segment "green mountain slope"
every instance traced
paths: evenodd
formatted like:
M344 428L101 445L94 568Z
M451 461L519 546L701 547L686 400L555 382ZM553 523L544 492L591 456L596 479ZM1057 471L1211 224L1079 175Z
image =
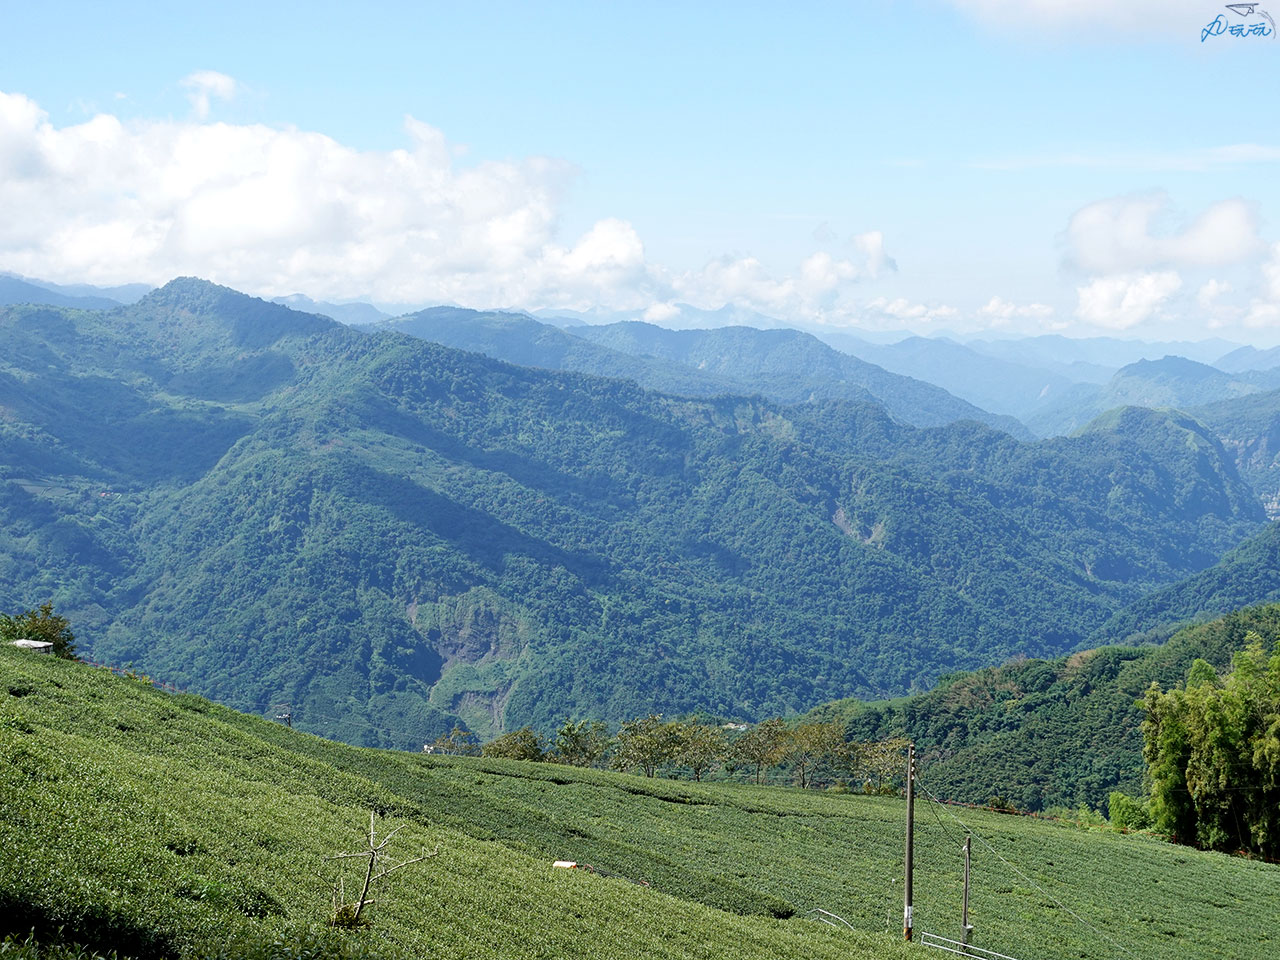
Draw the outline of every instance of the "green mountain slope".
M1031 811L1059 806L1104 808L1109 791L1119 789L1134 795L1142 795L1142 712L1135 704L1152 681L1167 689L1183 680L1194 659L1203 658L1221 670L1229 666L1232 654L1246 646L1245 633L1256 630L1269 645L1280 638L1280 604L1242 610L1208 623L1185 627L1160 646L1107 646L1048 661L1028 660L949 678L929 693L884 703L839 702L813 711L816 719L847 719L850 738L864 740L904 735L915 740L922 762L928 765L933 791L946 798L985 804L991 798Z
M1209 566L1262 522L1261 510L1205 428L1172 414L1121 414L1079 437L1028 445L972 422L920 431L869 405L822 401L784 409L759 399L662 397L623 381L524 369L396 334L367 334L196 281L176 281L134 306L103 314L16 307L0 314L6 352L0 358L0 603L13 610L52 598L98 659L130 663L251 712L289 702L301 728L371 745L418 746L460 717L483 734L528 723L548 728L569 715L611 719L696 710L749 719L798 711L841 696L898 695L956 669L1070 650L1130 601Z
M1120 640L1148 636L1163 637L1177 624L1208 619L1243 607L1280 600L1280 523L1274 522L1227 554L1214 566L1177 583L1152 592L1119 612L1097 631L1094 638L1112 638Z
M903 957L923 952L897 943L904 806L901 800L738 785L681 783L554 766L373 751L327 742L184 695L176 696L90 667L0 648L0 844L0 932L62 938L139 957L235 956L506 957ZM1280 941L1280 923L1272 909L1280 868L1128 836L962 810L975 835L972 913L978 946L1048 960L1112 955L1120 944L1140 943L1150 958L1243 958L1269 955ZM403 825L390 849L397 858L440 853L395 875L374 906L370 927L350 934L316 932L328 912L336 864L323 858L358 848L372 808L381 831ZM960 922L958 822L921 799L916 818L916 930L948 935ZM833 911L855 929L836 929L803 918L814 906ZM555 869L558 858L593 865L601 874Z

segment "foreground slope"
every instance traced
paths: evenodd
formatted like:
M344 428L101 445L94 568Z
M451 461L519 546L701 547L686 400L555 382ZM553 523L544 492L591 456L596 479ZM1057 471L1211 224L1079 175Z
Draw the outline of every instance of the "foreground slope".
M783 407L755 398L688 399L650 393L630 382L520 368L397 334L370 334L189 279L108 314L21 307L0 312L0 548L0 602L10 611L53 599L97 659L129 663L248 711L289 704L300 727L368 745L418 746L461 718L483 734L532 723L546 730L570 714L619 721L645 713L699 710L748 719L799 711L838 697L897 695L955 669L1071 650L1112 614L1148 591L1208 567L1261 523L1262 511L1217 443L1194 421L1142 411L1114 417L1082 436L1029 444L971 422L917 430L873 405L831 401Z
M440 849L438 857L402 872L375 909L373 925L346 946L374 956L527 957L890 957L926 954L897 944L904 806L900 800L738 785L681 783L537 764L430 757L346 747L92 668L0 648L0 827L0 932L35 930L42 939L64 936L137 956L197 956L205 944L289 943L325 917L333 872L323 857L357 847L371 807L389 824L404 824L396 854L406 857ZM1273 955L1280 941L1280 921L1270 906L1280 889L1280 867L1165 845L1158 841L964 810L960 816L975 833L975 881L971 907L977 944L1009 955L1060 959L1120 955L1121 945L1150 958L1249 958ZM959 822L922 800L917 812L916 929L947 935L959 925ZM839 931L801 918L814 906L834 911L856 929ZM651 886L550 867L563 857Z

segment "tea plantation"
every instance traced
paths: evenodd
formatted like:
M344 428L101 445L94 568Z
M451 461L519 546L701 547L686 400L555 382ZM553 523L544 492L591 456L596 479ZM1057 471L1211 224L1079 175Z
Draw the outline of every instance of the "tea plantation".
M943 955L900 942L903 805L900 799L740 785L678 782L541 764L428 756L343 746L92 666L0 649L0 915L0 956L63 958L117 950L121 957L529 957L869 958ZM1168 845L1154 838L959 809L975 837L972 912L976 944L1019 958L1259 958L1280 956L1280 866ZM916 929L956 937L959 927L962 824L926 797L917 807ZM381 831L404 825L388 848L396 860L440 852L387 878L361 929L328 928L338 853L360 850L372 809ZM848 932L805 919L813 907L833 911L856 929ZM559 858L595 866L599 873L553 868ZM347 894L363 874L348 860Z

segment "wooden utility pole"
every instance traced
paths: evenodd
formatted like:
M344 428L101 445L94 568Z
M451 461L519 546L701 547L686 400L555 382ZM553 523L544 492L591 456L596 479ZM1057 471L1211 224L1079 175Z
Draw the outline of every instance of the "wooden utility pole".
M913 858L914 836L914 793L915 763L914 744L909 742L907 757L907 778L906 787L907 809L905 867L904 900L904 937L907 942L912 940L913 925L912 921L913 903Z
M973 928L969 922L970 867L971 863L971 836L966 836L964 847L963 903L962 922L962 943L968 946Z

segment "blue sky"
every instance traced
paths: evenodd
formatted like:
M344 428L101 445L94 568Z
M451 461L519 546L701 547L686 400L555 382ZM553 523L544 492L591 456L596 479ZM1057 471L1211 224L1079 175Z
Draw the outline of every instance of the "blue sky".
M1200 35L1225 8L1218 3L962 0L868 4L312 4L226 3L193 11L165 5L1 3L7 33L0 76L0 248L0 269L57 280L161 282L176 273L195 273L256 293L495 306L631 309L661 320L678 301L712 308L729 301L800 324L948 330L1280 339L1280 190L1276 84L1280 38Z

